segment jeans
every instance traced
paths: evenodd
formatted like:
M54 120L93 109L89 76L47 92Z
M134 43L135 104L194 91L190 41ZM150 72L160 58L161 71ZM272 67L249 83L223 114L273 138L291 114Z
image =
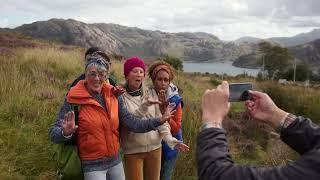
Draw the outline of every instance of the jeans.
M160 180L170 180L171 178L172 173L175 165L175 163L177 159L178 155L175 156L169 159L164 157L166 156L163 154L161 162L161 163Z
M120 163L114 166L109 168L109 169L101 171L97 171L85 172L84 175L84 180L125 180L123 165L121 161Z

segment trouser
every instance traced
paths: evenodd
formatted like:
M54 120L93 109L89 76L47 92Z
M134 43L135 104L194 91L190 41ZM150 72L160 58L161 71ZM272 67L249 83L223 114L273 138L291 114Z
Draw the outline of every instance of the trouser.
M125 180L125 178L123 166L122 162L121 162L115 166L112 167L106 170L102 171L96 171L88 172L84 173L84 180Z
M125 170L126 178L128 180L159 180L160 178L161 155L161 148L156 149L150 152L131 154L125 154L124 157Z
M176 159L177 161L178 154L172 157L170 157L170 159L165 158L165 156L166 155L162 154L161 164L160 179L161 180L170 180L172 175L173 170L175 165Z

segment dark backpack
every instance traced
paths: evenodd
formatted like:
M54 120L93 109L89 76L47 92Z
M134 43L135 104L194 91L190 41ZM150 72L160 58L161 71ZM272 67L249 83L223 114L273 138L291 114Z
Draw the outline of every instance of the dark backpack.
M82 180L83 178L83 174L81 166L81 161L78 154L77 142L76 141L77 137L77 133L74 133L70 141L63 143L57 145L53 157L57 170L58 179L65 180ZM75 114L75 124L78 125L79 118L79 114L80 106L78 105L72 105L72 108Z

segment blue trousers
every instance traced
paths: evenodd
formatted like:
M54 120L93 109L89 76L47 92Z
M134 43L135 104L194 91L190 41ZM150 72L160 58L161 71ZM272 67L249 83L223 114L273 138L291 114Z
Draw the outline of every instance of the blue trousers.
M163 153L162 156L161 163L160 180L170 180L172 175L173 171L178 155L177 153L175 156L168 159L168 157L167 159Z

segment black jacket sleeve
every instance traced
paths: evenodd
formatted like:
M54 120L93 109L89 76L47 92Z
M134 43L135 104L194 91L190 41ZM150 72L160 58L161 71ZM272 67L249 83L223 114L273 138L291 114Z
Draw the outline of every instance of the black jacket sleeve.
M297 119L289 125L289 127L281 131L281 138L284 142L301 155L314 149L319 149L320 147L320 130L319 126L315 124L309 119L308 119L301 117L297 117Z
M301 151L302 156L295 162L282 166L267 168L257 168L249 166L241 166L235 165L231 158L228 147L224 130L223 129L211 128L203 130L198 136L197 151L198 175L200 180L225 180L229 179L236 180L305 180L313 180L320 179L320 159L319 140L316 140L319 135L320 128L313 124L309 120L299 117L290 125L282 131L281 137L286 143L297 151ZM301 141L309 141L309 143L303 142Z

